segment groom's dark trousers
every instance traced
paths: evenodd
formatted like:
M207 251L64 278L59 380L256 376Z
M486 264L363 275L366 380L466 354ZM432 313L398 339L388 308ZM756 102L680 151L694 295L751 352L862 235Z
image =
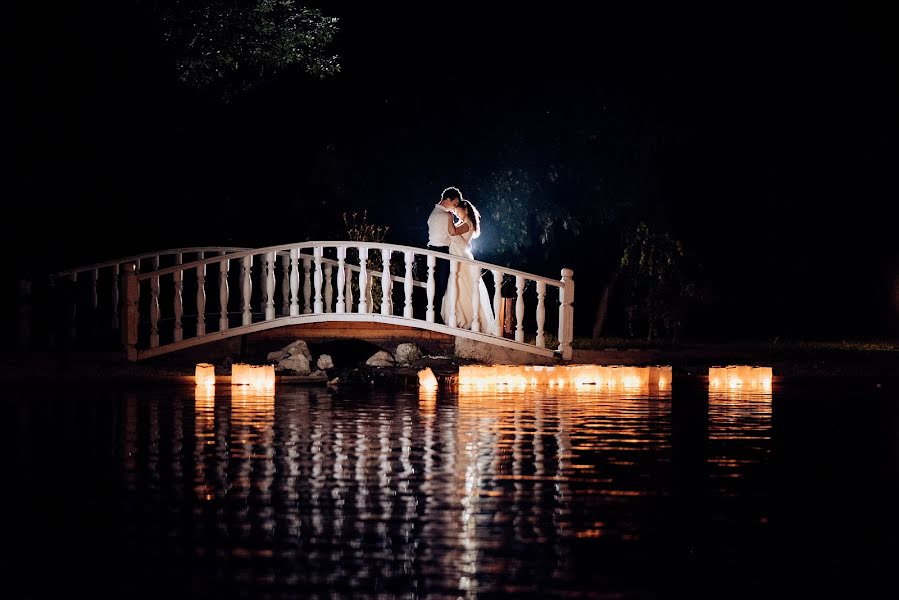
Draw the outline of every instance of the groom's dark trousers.
M449 260L437 258L434 275L435 279L435 292L434 301L435 323L444 324L441 315L441 311L442 301L447 288L450 270ZM429 245L426 247L430 250L443 253L448 253L450 247L446 246L435 246Z

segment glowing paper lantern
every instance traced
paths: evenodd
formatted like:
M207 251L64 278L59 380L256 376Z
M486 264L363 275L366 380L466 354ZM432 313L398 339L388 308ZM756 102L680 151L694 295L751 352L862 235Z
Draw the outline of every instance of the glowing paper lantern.
M258 366L252 365L249 368L249 374L248 378L250 387L259 390L273 390L275 386L275 380L274 365L268 365Z
M670 387L672 379L672 370L670 366L639 367L625 366L576 365L564 366L521 366L499 365L492 366L466 365L459 368L459 386L478 389L496 388L501 391L543 386L562 389L568 387L580 390L597 389L601 386L608 388L619 387L632 388L656 387L660 389L666 389Z
M232 385L250 385L250 365L243 363L236 363L232 365L232 377L231 381Z
M207 363L200 363L196 365L195 372L195 381L197 386L214 386L215 382L215 378L214 365Z
M772 368L743 365L731 365L724 367L710 367L708 379L710 389L727 389L736 390L745 388L750 389L770 389L772 381Z
M420 387L430 390L435 390L438 386L438 381L432 370L430 368L426 368L419 371L418 374L419 383Z

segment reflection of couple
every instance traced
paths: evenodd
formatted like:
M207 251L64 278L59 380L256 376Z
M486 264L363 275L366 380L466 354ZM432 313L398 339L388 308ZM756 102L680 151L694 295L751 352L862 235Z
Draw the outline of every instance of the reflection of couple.
M428 249L466 258L473 259L470 241L480 235L480 215L474 205L464 199L457 188L451 187L444 190L441 200L433 209L428 219ZM480 331L492 333L494 325L494 317L486 287L481 277L481 267L459 262L455 311L457 327L471 328L473 313L472 295L476 288L479 295L478 321ZM449 323L449 297L446 293L450 270L449 261L438 259L435 271L435 320L439 323Z

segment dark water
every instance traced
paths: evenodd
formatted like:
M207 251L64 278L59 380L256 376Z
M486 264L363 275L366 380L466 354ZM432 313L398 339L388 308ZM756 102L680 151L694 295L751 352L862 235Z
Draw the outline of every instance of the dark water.
M872 381L777 384L766 394L710 394L704 383L675 381L672 393L544 392L498 393L336 392L282 386L273 397L246 395L220 385L212 397L187 388L6 390L7 473L4 489L8 576L26 584L30 596L85 593L148 597L491 597L509 595L580 597L694 597L854 595L887 580L897 558L899 481L899 399L894 389L876 387Z

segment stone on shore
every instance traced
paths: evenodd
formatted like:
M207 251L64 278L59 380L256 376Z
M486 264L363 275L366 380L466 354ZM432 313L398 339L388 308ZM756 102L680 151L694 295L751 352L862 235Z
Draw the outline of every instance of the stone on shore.
M318 369L322 370L334 368L334 364L331 356L327 354L322 354L317 360L316 365Z
M282 351L286 352L291 356L303 355L308 361L312 361L312 355L305 341L301 340L297 340L282 349Z
M283 350L281 350L272 352L267 355L267 362L278 362L285 358L289 357L291 354Z
M278 369L281 370L290 371L298 375L309 375L311 371L309 360L302 354L299 354L294 356L290 356L278 362Z
M394 366L396 362L391 354L385 351L378 351L365 362L366 366L383 367L387 367Z
M422 355L421 349L415 343L403 343L398 345L395 354L395 358L396 362L403 365L407 365L420 359Z

